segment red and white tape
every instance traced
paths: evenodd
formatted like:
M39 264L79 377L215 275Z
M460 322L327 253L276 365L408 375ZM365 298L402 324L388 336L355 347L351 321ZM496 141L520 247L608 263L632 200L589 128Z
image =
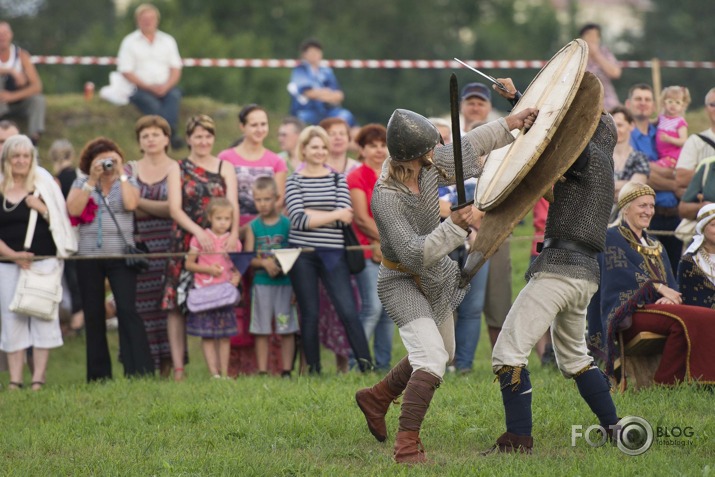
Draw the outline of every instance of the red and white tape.
M358 60L335 59L323 61L324 65L338 69L450 69L465 68L461 64L451 60L380 60L373 59ZM182 63L187 67L251 68L293 68L299 64L301 60L291 59L195 58L185 58ZM33 63L51 65L116 65L116 57L72 56L37 56L32 56ZM537 60L476 60L465 62L472 67L486 69L541 69L547 61ZM715 69L715 61L685 61L663 60L659 62L660 67L669 68ZM620 65L625 68L649 68L653 67L653 61L619 61Z

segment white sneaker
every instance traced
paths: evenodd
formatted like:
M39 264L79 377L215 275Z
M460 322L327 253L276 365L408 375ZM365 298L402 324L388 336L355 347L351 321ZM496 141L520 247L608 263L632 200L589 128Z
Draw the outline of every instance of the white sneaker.
M106 329L109 330L117 330L118 328L118 319L117 317L113 317L106 320Z

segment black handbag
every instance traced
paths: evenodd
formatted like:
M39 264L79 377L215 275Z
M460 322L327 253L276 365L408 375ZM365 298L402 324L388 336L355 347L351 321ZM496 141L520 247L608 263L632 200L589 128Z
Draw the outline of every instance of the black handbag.
M134 245L129 244L125 238L120 226L108 203L106 198L100 191L100 195L106 208L115 224L120 237L124 243L124 253L127 255L142 255L149 252L148 247L142 242L138 242ZM148 259L144 257L127 257L125 260L127 266L140 273L146 272L150 267L150 263Z
M363 271L366 265L363 251L362 249L350 250L346 249L345 254L347 265L351 274L357 274ZM361 246L351 225L343 225L343 232L345 247L354 246Z
M351 274L357 274L363 271L366 266L363 249L348 250L347 247L354 246L361 246L359 242L352 226L348 224L343 224L342 226L344 242L346 263ZM337 190L339 182L339 176L336 172L334 176L336 191L336 202L337 200Z

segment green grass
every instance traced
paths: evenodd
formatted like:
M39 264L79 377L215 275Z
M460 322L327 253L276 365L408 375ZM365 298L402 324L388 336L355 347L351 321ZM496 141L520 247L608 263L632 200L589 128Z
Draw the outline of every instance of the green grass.
M191 361L186 382L176 383L154 379L127 381L117 361L117 333L110 333L115 380L102 384L85 384L84 338L67 339L65 345L51 353L46 386L42 392L7 392L7 373L0 374L0 475L20 476L69 475L302 475L514 475L529 476L580 475L707 476L715 464L713 392L688 386L671 389L658 388L613 395L620 415L644 416L653 426L691 426L695 434L689 447L655 445L640 457L629 457L612 447L590 448L583 440L571 447L571 425L594 425L595 419L580 397L574 383L532 361L535 455L479 457L478 452L489 447L504 428L500 393L489 367L490 347L483 328L473 373L463 376L449 374L436 394L425 421L422 437L432 464L414 469L393 465L391 455L399 409L393 406L388 416L389 440L381 445L371 437L353 399L354 391L377 381L381 375L335 375L334 359L324 352L325 375L320 378L295 377L291 382L275 378L243 377L236 380L213 380L208 376L197 339L189 338ZM137 115L132 107L117 108L95 101L86 105L79 96L49 97L49 128L40 148L43 152L52 138L66 136L79 148L87 139L102 134L115 138L128 151L137 154L131 126ZM237 135L235 113L238 108L203 99L186 99L182 104L182 118L199 111L214 115L218 123L217 151ZM512 247L514 295L523 285L523 275L528 261L532 221L529 215L517 229ZM399 359L405 352L396 334L394 360Z
M122 367L114 361L114 382L85 385L84 338L72 338L51 354L46 388L40 393L0 391L0 475L274 475L278 476L349 475L634 475L709 475L713 463L715 427L712 391L686 386L673 389L658 388L613 395L620 415L644 416L654 427L693 427L692 445L681 447L654 444L644 455L632 458L609 446L591 448L583 439L571 448L571 425L589 426L597 422L571 382L532 359L535 456L479 456L504 429L501 396L490 369L490 346L483 328L473 373L466 375L449 374L435 395L421 434L432 464L414 469L395 466L390 457L400 409L393 406L388 415L389 441L380 444L371 437L353 399L355 390L375 383L381 376L374 374L336 375L332 356L323 352L325 371L323 378L294 377L290 382L272 377L241 377L236 380L214 380L208 376L197 339L189 337L191 361L187 367L187 381L180 383L151 379L128 381L121 376ZM516 239L512 245L514 291L519 291L531 241ZM529 217L514 236L531 236ZM405 351L396 334L393 359L403 356ZM113 358L117 356L117 332L109 332ZM0 382L7 386L7 373L2 374Z
M355 390L373 384L380 376L353 373L338 376L332 372L330 356L323 356L328 372L321 378L296 377L290 382L278 378L242 377L236 380L215 380L208 377L196 341L191 341L192 360L185 383L176 383L154 379L128 381L121 377L121 366L115 366L115 381L101 384L84 385L84 339L73 339L52 353L47 386L41 393L0 391L0 461L3 475L470 475L708 475L714 448L711 440L715 431L711 391L687 387L648 390L613 395L620 414L644 416L653 426L691 426L695 433L688 448L656 445L640 457L629 457L612 447L590 448L583 440L571 447L571 424L591 425L595 422L572 381L566 381L554 370L541 368L537 361L531 366L534 389L534 424L535 456L479 456L504 429L500 394L489 368L489 347L483 332L473 373L463 376L450 374L436 393L421 435L433 464L410 470L391 463L391 452L399 411L394 405L388 415L389 442L380 444L371 437L353 400ZM116 357L116 334L111 334L112 350ZM404 351L399 343L395 352L396 358Z

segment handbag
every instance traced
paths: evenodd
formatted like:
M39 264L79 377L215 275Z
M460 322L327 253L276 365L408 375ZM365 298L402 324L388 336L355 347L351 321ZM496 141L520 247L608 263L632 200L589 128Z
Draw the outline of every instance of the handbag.
M363 251L359 249L350 250L346 247L357 246L362 246L359 242L352 226L348 224L342 225L345 250L345 257L348 268L351 274L357 274L363 271L366 265ZM337 201L337 193L339 181L339 176L336 172L334 176L336 191L336 203Z
M673 234L686 245L690 244L692 241L696 231L697 219L689 219L685 218L680 221ZM710 163L708 162L705 166L705 170L702 177L701 188L701 193L703 192L710 169Z
M345 256L348 268L351 274L357 274L363 271L366 265L363 251L361 249L353 250L348 250L347 247L354 246L361 246L351 225L343 225L343 231L344 241L346 249L345 252Z
M54 259L34 261L28 269L21 269L13 298L8 309L15 313L51 321L59 318L59 307L63 293L62 282L63 268L59 261ZM31 209L24 245L25 251L30 248L34 234L38 214L36 210ZM37 189L33 195L39 196Z
M113 221L121 238L124 243L124 253L127 255L142 255L148 253L148 248L145 243L140 242L134 245L129 244L127 240L126 240L119 224L107 201L106 197L100 192L103 202ZM127 257L125 260L127 266L140 273L146 272L150 266L149 260L144 257Z
M189 290L188 297L186 303L189 310L194 313L203 312L229 306L235 306L239 300L239 294L238 289L229 282L207 285L200 288L193 288Z

